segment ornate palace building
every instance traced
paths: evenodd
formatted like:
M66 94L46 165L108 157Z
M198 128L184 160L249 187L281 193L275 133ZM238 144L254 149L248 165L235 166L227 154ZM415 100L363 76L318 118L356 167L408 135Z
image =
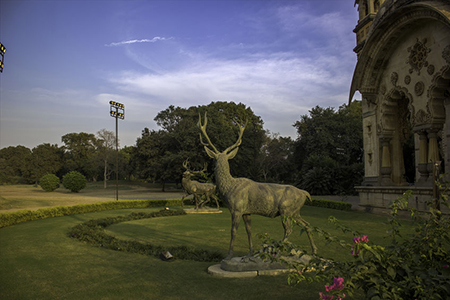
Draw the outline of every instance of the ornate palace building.
M435 171L450 173L450 0L355 0L359 13L359 20L355 29L357 45L354 49L358 57L351 86L350 98L357 90L362 94L365 165L365 179L361 186L356 188L360 194L360 206L370 209L386 208L390 201L397 198L407 189L414 190L414 196L409 205L420 210L426 209L426 203L433 195L433 175L437 176Z

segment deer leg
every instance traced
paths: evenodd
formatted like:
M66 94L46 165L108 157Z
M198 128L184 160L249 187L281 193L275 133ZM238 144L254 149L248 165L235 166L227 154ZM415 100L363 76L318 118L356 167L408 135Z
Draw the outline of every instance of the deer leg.
M214 201L215 200L217 207L218 210L219 208L218 198L213 194L210 196L213 197Z
M227 257L223 260L230 260L233 256L233 252L234 242L239 225L240 221L241 215L232 214L232 221L231 236L229 250Z
M203 202L202 203L201 208L203 208L203 205L210 202L210 199L208 194L204 195L206 196L206 200Z
M284 235L283 242L287 241L292 232L292 228L291 224L290 219L285 216L282 215L281 217L283 228L284 226Z
M199 208L199 204L198 197L195 193L194 195L194 199L196 207L196 210L200 209Z
M249 247L249 252L247 256L251 256L253 253L253 248L251 232L251 215L242 215L246 229L248 237Z
M306 221L300 216L299 217L298 215L297 220L302 223L302 225L306 228L306 232L309 239L311 245L312 251L313 254L317 254L317 250L318 250L314 242L309 226L310 224Z

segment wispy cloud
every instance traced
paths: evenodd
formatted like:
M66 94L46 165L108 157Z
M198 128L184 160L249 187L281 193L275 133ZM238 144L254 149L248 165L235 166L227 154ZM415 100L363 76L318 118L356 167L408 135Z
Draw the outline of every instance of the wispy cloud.
M114 46L118 46L130 44L139 43L155 43L153 42L168 40L173 39L173 37L166 38L164 37L155 37L151 39L142 39L138 40L138 39L124 41L118 42L114 42L109 44L105 44L105 46L110 47Z

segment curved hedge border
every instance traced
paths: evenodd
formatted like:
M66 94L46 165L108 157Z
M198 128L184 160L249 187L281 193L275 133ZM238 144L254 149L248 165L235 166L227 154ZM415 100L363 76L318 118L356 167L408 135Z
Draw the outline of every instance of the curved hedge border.
M199 261L203 262L210 261L220 261L225 257L217 251L198 250L187 246L171 247L167 247L130 240L121 240L107 234L104 229L111 225L123 222L148 218L175 216L186 215L185 210L166 210L168 209L157 212L147 213L142 212L134 213L124 216L112 217L88 221L71 228L67 235L72 238L74 238L97 247L119 251L127 252L159 257L162 252L168 251L175 257L179 259Z
M181 199L168 199L166 200L127 200L111 201L87 204L82 204L71 206L61 206L46 208L42 208L35 211L27 210L23 210L12 212L0 213L0 228L5 227L24 222L49 218L70 215L94 212L109 210L119 209L140 208L164 206L181 206ZM314 199L313 197L312 201L307 200L305 205L342 210L351 210L352 205L346 202L321 199ZM187 202L188 200L183 201Z
M118 209L141 208L168 206L177 206L181 205L181 199L168 199L166 200L127 200L111 201L96 203L73 205L75 206L61 206L45 208L42 208L35 211L29 210L22 210L14 212L0 213L0 228L24 222L49 218L63 216L86 213Z

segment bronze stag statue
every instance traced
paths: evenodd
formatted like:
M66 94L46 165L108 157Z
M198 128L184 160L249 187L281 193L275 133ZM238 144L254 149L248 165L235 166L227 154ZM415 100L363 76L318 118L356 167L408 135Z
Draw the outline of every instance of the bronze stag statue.
M219 205L217 197L215 196L216 188L215 184L209 183L202 183L191 179L192 176L206 171L206 163L203 170L199 171L194 171L189 168L189 159L183 162L183 167L187 170L183 174L182 185L187 195L183 196L181 202L183 203L184 198L188 195L193 195L196 206L196 209L203 208L203 205L210 202L210 198L212 198L216 201L217 209L219 209ZM200 198L203 194L206 198L206 200L201 202Z
M205 120L203 125L200 114L198 125L201 131L200 137L200 141L208 155L215 160L216 165L215 170L215 177L219 195L226 203L231 213L232 220L231 237L228 254L225 260L230 260L233 256L233 246L241 216L244 222L248 236L249 250L248 256L253 255L253 249L251 233L251 214L255 214L273 218L279 216L293 217L293 218L307 227L306 231L310 242L313 254L317 253L317 248L314 243L312 236L308 228L309 223L302 219L300 215L300 211L304 204L306 199L310 199L310 194L305 191L289 185L276 184L255 182L246 178L233 178L231 175L228 160L233 159L237 153L242 140L242 136L247 123L239 125L240 131L239 136L235 144L229 147L222 152L218 151L209 138L206 131L207 121L207 116L205 112ZM282 224L284 228L284 241L286 241L292 232L290 221L288 218L282 218ZM202 133L207 142L205 144L202 139Z

